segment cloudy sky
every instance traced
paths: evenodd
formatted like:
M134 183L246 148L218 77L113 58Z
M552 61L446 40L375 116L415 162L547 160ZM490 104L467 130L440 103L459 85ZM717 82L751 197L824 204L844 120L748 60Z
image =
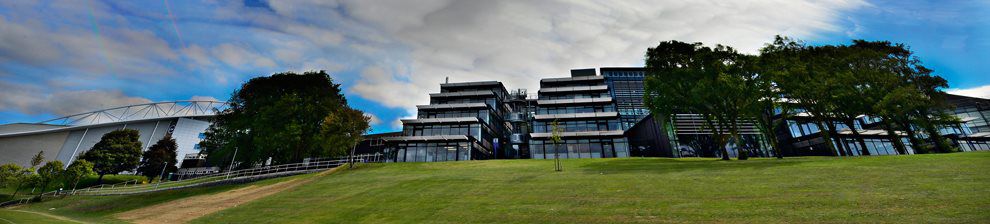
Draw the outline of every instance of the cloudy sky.
M848 43L850 39L887 40L910 45L925 64L950 81L952 92L990 98L990 13L990 1L865 1L851 0L817 1L788 0L770 1L490 1L406 0L304 1L116 1L72 0L64 1L0 1L0 123L31 122L113 106L145 102L192 99L225 99L243 82L251 78L286 71L328 70L343 87L352 105L373 115L373 132L397 130L397 119L415 115L415 104L428 104L428 93L438 91L446 76L455 81L501 80L509 87L536 90L539 77L567 76L569 69L611 66L641 66L645 49L661 41L670 40L725 44L751 54L777 34L791 36L813 44Z

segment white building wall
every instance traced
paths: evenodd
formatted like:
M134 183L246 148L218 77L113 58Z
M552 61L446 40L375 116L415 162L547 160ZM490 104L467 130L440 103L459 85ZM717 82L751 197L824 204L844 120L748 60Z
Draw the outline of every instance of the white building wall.
M172 133L172 136L176 141L178 148L177 159L180 163L179 166L181 166L181 162L183 159L183 155L200 152L198 145L202 140L202 134L207 130L210 125L210 122L185 118L179 118Z

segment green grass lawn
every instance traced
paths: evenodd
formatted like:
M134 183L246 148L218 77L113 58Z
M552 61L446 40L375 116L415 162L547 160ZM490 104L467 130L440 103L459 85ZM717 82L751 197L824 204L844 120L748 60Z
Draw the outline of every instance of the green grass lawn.
M38 215L21 212L25 210L50 214L84 222L103 223L124 223L123 221L113 218L114 214L192 196L215 193L251 185L263 185L275 183L292 178L305 178L306 174L301 176L285 177L244 184L193 188L134 195L102 196L77 196L51 200L40 203L27 204L13 209L22 211L11 211L11 209L0 209L0 218L10 220L16 223L46 223L58 221ZM1 219L0 223L5 223Z
M360 168L323 177L309 184L194 220L199 223L376 223L389 222L412 223L573 223L653 222L830 223L865 222L908 223L938 222L989 223L990 218L990 151L933 155L860 157L852 158L812 158L758 159L746 161L718 161L711 159L630 158L626 159L564 159L564 172L554 172L552 160L515 160L361 165Z
M0 209L0 223L13 223L17 224L22 223L48 223L53 224L74 223L78 223L76 222L67 221L55 219L41 215L20 211L5 209Z

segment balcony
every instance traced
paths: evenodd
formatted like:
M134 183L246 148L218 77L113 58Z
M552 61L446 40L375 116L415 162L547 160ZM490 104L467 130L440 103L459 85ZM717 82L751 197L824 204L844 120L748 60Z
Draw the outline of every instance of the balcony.
M441 104L421 105L417 105L417 108L421 110L432 110L453 109L463 109L480 108L487 108L487 103L454 103L452 104Z
M570 99L548 100L537 100L537 104L542 106L543 105L549 105L572 104L582 104L605 103L610 103L614 100L610 97L601 97L599 98L584 98Z
M580 113L558 114L543 114L535 115L534 118L536 120L552 120L557 119L564 120L575 119L598 118L614 118L619 116L618 112L590 112L588 113Z
M571 132L564 132L560 133L560 137L564 138L571 137L620 137L624 135L624 131L620 130L614 130L610 131L593 131ZM542 139L547 139L552 137L552 133L545 132L543 133L532 133L529 135L533 138Z
M528 120L527 113L519 112L511 112L513 113L509 113L508 116L507 120L510 122L524 122Z
M481 90L477 91L471 91L453 92L437 93L433 93L429 94L431 98L444 98L459 97L482 96L492 96L496 95L492 91L488 90Z
M454 118L434 118L412 119L403 119L401 120L403 124L428 124L451 123L479 123L480 119L476 117L456 117Z
M608 90L608 85L597 85L595 86L585 86L563 87L558 87L542 88L537 92L542 93L557 93L580 92L599 92Z
M597 76L584 76L574 77L552 78L546 78L541 80L540 82L543 83L553 83L574 82L582 81L599 80L604 80L604 76L599 76L595 75Z
M510 143L515 144L522 144L526 142L526 134L512 134L510 137Z

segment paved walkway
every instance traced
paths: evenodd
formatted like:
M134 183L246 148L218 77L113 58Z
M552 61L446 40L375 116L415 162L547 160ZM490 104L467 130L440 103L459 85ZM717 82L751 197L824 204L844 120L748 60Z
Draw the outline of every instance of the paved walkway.
M313 177L305 178L298 178L273 184L261 186L253 185L214 194L196 196L133 210L117 214L113 217L120 219L139 224L148 223L185 223L194 219L216 212L243 204L310 182L318 177L327 175L334 172L344 166L340 166L320 173Z

